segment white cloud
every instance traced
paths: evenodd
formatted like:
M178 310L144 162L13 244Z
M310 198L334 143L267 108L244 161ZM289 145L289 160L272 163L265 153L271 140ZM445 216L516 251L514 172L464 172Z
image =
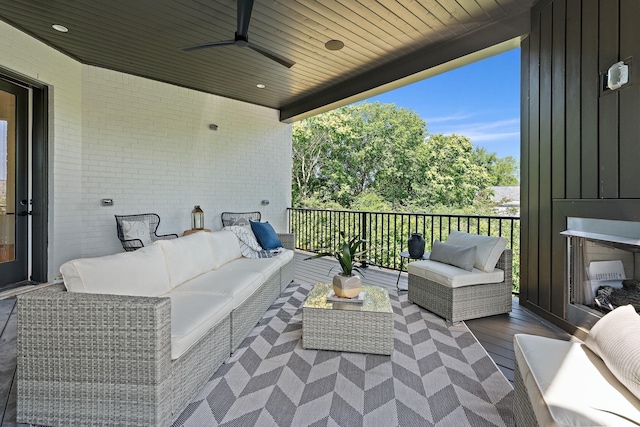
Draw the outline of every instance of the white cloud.
M428 125L434 123L439 123L455 121L464 120L470 118L474 116L474 114L464 113L458 113L460 114L448 115L450 116L434 117L425 119Z
M512 139L520 135L520 121L518 117L513 119L507 119L490 122L469 123L461 124L458 126L451 126L434 133L441 133L449 135L454 133L468 137L472 142L489 141L495 141L499 140Z

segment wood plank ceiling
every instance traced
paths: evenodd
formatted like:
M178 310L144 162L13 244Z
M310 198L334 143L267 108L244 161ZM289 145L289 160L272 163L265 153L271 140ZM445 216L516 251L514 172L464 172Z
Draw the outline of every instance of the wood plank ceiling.
M184 52L179 48L202 43L233 39L236 28L236 0L0 0L0 19L84 63L145 77L281 110L291 110L288 116L320 106L313 99L335 100L348 96L350 82L361 82L363 77L385 72L394 80L399 73L388 73L389 68L410 58L425 57L435 49L446 49L449 43L464 37L472 38L483 31L501 41L526 33L529 28L514 29L513 18L529 13L533 0L255 0L249 28L249 41L296 62L290 69L266 58L254 51L231 46ZM333 38L345 43L343 50L329 52L324 44ZM69 30L68 34L55 31L51 24L65 25ZM378 75L368 86L378 85L387 79ZM265 84L265 89L257 89L256 84ZM409 68L406 73L417 71Z

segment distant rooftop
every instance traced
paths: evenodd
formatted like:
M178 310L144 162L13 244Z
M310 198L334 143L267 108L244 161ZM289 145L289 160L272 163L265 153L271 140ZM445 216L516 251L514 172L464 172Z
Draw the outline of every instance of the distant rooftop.
M520 186L493 186L488 188L493 191L494 194L492 198L496 203L501 203L502 206L514 206L516 207L520 205Z

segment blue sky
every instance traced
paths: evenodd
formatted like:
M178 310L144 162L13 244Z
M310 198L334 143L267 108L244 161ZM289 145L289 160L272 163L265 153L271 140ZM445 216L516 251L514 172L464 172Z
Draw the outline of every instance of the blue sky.
M368 99L371 102L395 103L397 106L414 110L426 121L429 134L460 134L470 138L474 146L484 147L490 152L496 152L500 157L511 156L519 160L520 156L520 49L515 49L463 67Z

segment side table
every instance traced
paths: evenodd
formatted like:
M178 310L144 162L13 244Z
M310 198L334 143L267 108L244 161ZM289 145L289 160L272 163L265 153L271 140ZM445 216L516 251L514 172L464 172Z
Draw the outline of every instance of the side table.
M400 268L396 284L397 289L400 290L405 291L408 289L401 289L399 286L399 281L403 268L405 259L407 259L407 263L411 260L425 260L429 259L429 253L425 252L421 258L415 258L411 257L408 251L404 251L400 253L401 261Z
M211 232L211 230L209 229L189 229L191 230L186 230L183 232L183 236L188 236L186 235L192 234L196 232L200 232L203 231L207 232Z

